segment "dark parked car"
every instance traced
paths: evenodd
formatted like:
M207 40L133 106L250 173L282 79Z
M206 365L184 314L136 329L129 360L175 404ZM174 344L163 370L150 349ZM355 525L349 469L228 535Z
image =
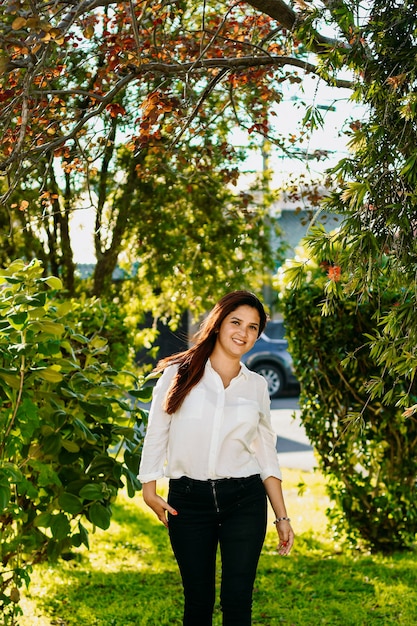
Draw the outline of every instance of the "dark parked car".
M291 356L288 351L288 344L284 336L286 330L282 321L270 321L252 349L243 356L242 361L250 369L262 375L267 380L269 393L271 398L277 398L285 391L291 388L298 389L299 385L293 371L293 364Z

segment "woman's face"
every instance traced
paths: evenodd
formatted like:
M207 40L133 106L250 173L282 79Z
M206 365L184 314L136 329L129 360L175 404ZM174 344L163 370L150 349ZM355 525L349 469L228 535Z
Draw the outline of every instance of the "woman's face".
M217 337L216 348L221 349L229 356L239 358L252 348L258 336L260 325L260 316L256 308L246 305L241 305L225 317L220 327Z

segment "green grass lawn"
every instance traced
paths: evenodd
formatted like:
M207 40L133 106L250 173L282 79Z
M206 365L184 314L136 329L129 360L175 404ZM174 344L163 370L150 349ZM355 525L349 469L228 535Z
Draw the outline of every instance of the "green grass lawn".
M417 625L417 566L415 553L398 553L388 557L343 552L328 533L325 511L328 504L323 480L319 474L284 469L284 485L288 509L296 535L296 543L292 555L283 559L276 554L276 533L271 512L269 530L259 565L254 597L253 625L316 626L323 625L336 626ZM73 559L61 562L54 567L44 564L35 568L30 588L23 601L25 616L18 621L23 626L150 626L181 625L182 607L182 593L180 580L165 529L145 506L139 494L133 501L122 495L114 509L114 516L109 532L100 531L91 536L91 550L78 550ZM214 626L221 626L221 611L216 608ZM304 483L305 487L300 496L299 483Z

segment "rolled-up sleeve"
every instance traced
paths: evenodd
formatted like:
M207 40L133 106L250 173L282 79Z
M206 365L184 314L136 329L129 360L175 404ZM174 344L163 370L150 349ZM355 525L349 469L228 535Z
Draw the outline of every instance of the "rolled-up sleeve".
M276 446L276 435L272 427L270 412L270 400L266 382L260 409L260 417L257 430L257 436L253 442L252 447L254 451L260 467L260 474L262 481L271 476L282 480L282 473L280 468Z
M159 479L164 476L164 467L167 457L168 443L171 419L171 416L162 409L165 397L175 372L175 368L171 366L165 370L155 386L148 421L143 448L138 477L141 482L144 483Z

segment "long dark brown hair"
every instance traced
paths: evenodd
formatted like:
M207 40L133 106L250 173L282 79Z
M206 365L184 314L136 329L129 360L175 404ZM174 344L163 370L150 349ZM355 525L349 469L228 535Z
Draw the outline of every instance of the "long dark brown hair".
M169 414L176 413L188 393L202 378L206 363L215 346L217 333L224 319L240 306L247 305L257 310L260 318L260 323L258 331L258 338L264 329L267 321L267 315L261 302L253 293L243 290L239 290L228 293L219 300L205 319L194 337L194 345L187 350L167 357L158 362L155 371L160 372L170 365L178 364L178 371L172 382L165 399L164 410Z

